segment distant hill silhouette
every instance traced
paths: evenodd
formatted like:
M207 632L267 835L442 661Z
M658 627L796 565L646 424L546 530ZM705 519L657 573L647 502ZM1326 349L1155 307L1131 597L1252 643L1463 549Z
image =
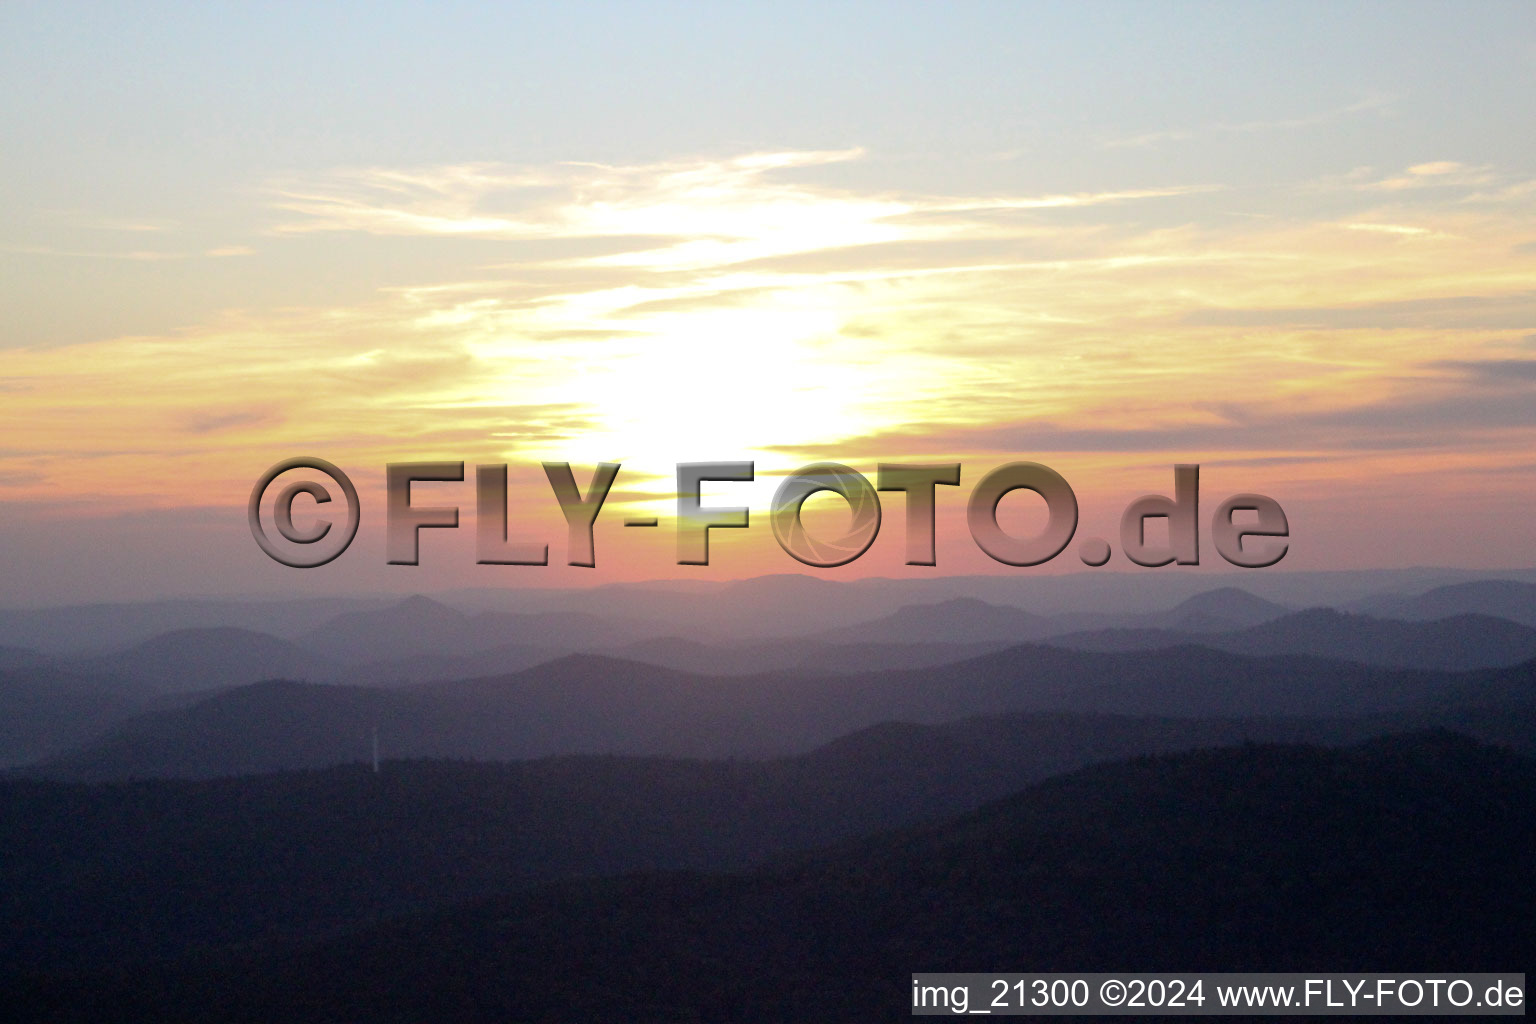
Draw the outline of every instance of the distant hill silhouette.
M1001 641L982 641L963 643L931 642L845 643L803 648L795 667L806 672L856 674L892 669L912 669L948 665L970 660L1012 646Z
M931 642L840 642L826 638L792 638L731 643L707 643L676 637L662 637L636 641L619 647L601 648L588 652L699 674L750 675L789 670L810 673L855 673L897 668L914 668L959 662L1011 645L1003 641L961 643Z
M792 573L736 581L668 580L568 589L485 587L453 591L434 601L466 614L578 614L615 626L605 635L581 634L567 649L604 649L641 637L675 635L714 644L807 635L876 620L903 608L967 598L1056 620L1055 632L1108 628L1168 628L1191 631L1243 628L1276 610L1263 607L1265 600L1295 607L1332 605L1384 617L1400 617L1389 605L1418 590L1493 594L1493 604L1468 600L1403 615L1414 618L1441 618L1464 613L1490 614L1536 626L1529 588L1536 584L1536 571L1502 574L1524 580L1513 587L1461 570L1385 570L1238 574L1202 571L1175 575L1103 569L1091 574L1001 574L836 581ZM229 626L295 640L347 612L384 610L401 602L392 596L338 598L196 599L88 604L59 607L0 609L0 645L28 647L49 655L99 654L124 648L173 630ZM427 653L417 652L359 652L363 661ZM533 641L515 633L495 637L487 646ZM1240 583L1244 595L1234 594L1228 580Z
M1414 622L1381 619L1319 607L1286 615L1246 629L1217 633L1125 629L1082 632L1053 637L1048 642L1077 649L1107 651L1148 650L1194 644L1245 655L1308 655L1394 667L1457 670L1513 665L1536 657L1536 630L1505 619L1470 614L1432 621Z
M1467 614L1495 616L1536 628L1536 583L1507 580L1482 580L1440 586L1413 597L1390 596L1371 599L1361 603L1362 609L1378 616L1415 620L1438 619Z
M1142 653L1099 653L1026 645L940 666L833 675L796 672L741 676L704 676L594 655L572 655L508 675L421 685L395 690L272 682L221 692L193 706L157 712L123 724L94 743L38 766L50 775L91 779L169 776L203 777L345 763L363 758L372 730L378 728L386 756L506 759L572 753L690 756L776 756L806 751L846 733L884 721L931 723L1020 711L1200 717L1357 716L1406 710L1469 681L1458 674L1381 668L1300 656L1254 658L1198 647L1173 648L1150 658Z
M534 646L564 650L617 642L633 636L633 630L621 621L599 618L579 612L546 612L519 614L496 612L467 613L426 597L416 596L386 607L343 613L298 637L298 645L336 662L362 664L440 655L462 656L505 646Z
M347 684L363 686L402 686L515 672L571 653L563 648L549 648L534 644L513 642L463 654L420 654L365 662L338 668L330 680Z
M1480 578L1473 571L1436 569L1233 572L1202 570L1175 574L1105 569L1090 573L864 578L845 582L791 574L725 583L693 579L614 584L573 591L474 590L453 593L453 603L506 610L577 610L605 617L630 617L650 623L652 635L681 635L714 643L810 634L878 619L906 606L934 604L962 596L1062 620L1062 631L1115 627L1198 628L1185 622L1136 620L1169 613L1170 605L1231 584L1290 609L1323 605L1352 608L1372 595L1407 593ZM1519 577L1536 583L1536 570L1524 570ZM1218 628L1240 628L1253 622L1236 622Z
M1090 628L1163 629L1195 633L1227 631L1254 626L1286 615L1289 609L1232 586L1201 592L1166 610L1136 614L1072 613L1042 615L969 597L954 598L933 604L905 606L884 617L812 635L806 639L822 644L935 643L962 644L996 643L1013 644L1041 640Z
M992 604L972 598L956 598L936 604L906 606L882 618L818 635L814 638L824 643L970 643L998 641L1016 644L1047 636L1056 628L1050 619L1015 608Z
M1190 597L1167 611L1150 613L1138 617L1136 625L1145 628L1161 628L1194 632L1225 631L1253 626L1287 615L1289 609L1283 605L1258 597L1240 588L1228 586L1209 590Z
M68 662L72 670L128 679L160 692L211 690L273 678L328 679L340 670L338 665L287 640L264 633L232 627L206 627L172 631L154 637L124 651Z
M1041 971L1403 971L1473 971L1536 954L1536 906L1525 882L1536 870L1536 762L1436 732L1384 739L1350 750L1268 745L1215 749L1101 765L1045 782L944 824L856 840L740 874L651 873L542 886L303 945L278 943L82 978L20 977L11 982L13 1010L52 1020L333 1021L342 1020L831 1022L888 1019L909 1013L911 971L965 971L986 964Z
M0 642L35 648L47 654L86 656L122 649L174 630L227 626L289 637L339 613L382 606L390 602L377 598L292 598L284 600L251 600L191 599L87 604L50 608L0 609Z
M169 630L119 650L87 656L45 656L25 648L0 649L0 666L53 664L66 673L132 681L166 693L215 689L277 678L392 686L506 674L577 652L604 654L701 674L740 675L779 671L845 673L930 666L963 660L1029 639L1053 634L1084 617L1048 618L970 598L901 608L885 618L808 636L706 642L681 636L643 636L645 626L575 612L469 613L419 595L391 604L349 611L311 628L295 640L235 626L203 626ZM1138 622L1181 622L1194 632L1264 616L1279 607L1232 588L1198 595L1169 610L1129 619ZM799 592L807 583L793 576L761 579L744 589L758 595L784 590Z
M1468 615L1411 623L1345 614L1331 609L1316 609L1280 618L1234 635L1247 652L1258 654L1306 653L1386 665L1422 668L1471 669L1515 664L1536 657L1536 629L1486 615Z

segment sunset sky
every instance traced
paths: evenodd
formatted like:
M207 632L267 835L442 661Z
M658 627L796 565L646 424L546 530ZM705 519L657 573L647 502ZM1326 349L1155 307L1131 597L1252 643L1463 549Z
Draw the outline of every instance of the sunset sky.
M1143 492L1171 492L1174 463L1201 464L1203 509L1240 490L1267 493L1286 507L1294 536L1284 569L1432 565L1509 568L1536 565L1536 6L1529 4L932 4L427 6L9 5L0 9L0 605L181 594L425 590L803 570L775 545L765 514L779 474L807 462L960 461L962 486L942 489L938 569L904 568L898 495L869 554L828 576L1085 570L1072 551L1038 570L1007 569L980 556L963 530L964 499L986 470L1021 458L1046 463L1071 481L1083 510L1079 536L1114 537L1120 508ZM549 568L474 566L472 483L420 487L417 502L461 506L459 535L424 535L421 567L383 566L383 466L408 459L511 464L514 533L552 545ZM323 570L285 569L262 556L245 525L246 495L267 466L298 454L338 463L362 490L363 528L354 547ZM679 461L756 460L756 485L718 485L709 503L753 507L753 529L715 536L715 565L690 571L672 563L673 468ZM564 526L538 462L625 464L597 532L598 569L565 567ZM628 514L660 514L657 531L624 530ZM1004 514L1028 529L1025 497Z

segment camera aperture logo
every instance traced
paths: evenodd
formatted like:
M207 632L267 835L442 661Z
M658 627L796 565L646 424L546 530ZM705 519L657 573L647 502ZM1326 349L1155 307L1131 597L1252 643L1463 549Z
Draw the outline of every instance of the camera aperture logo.
M881 492L902 492L906 511L905 563L914 566L936 566L936 496L938 486L960 486L961 464L878 464L875 482L847 465L819 461L788 475L776 490L768 515L774 537L787 554L809 567L836 567L855 561L873 545L881 525ZM260 549L283 565L307 569L327 564L343 553L356 537L361 511L358 493L348 475L327 460L301 456L276 463L258 478L248 501L248 523ZM1039 566L1059 556L1075 538L1079 517L1077 496L1064 477L1043 464L1021 461L1002 465L985 474L969 495L966 519L971 537L982 552L998 562L1017 567ZM1147 494L1126 505L1120 520L1119 549L1130 562L1145 567L1199 564L1199 464L1174 466L1174 496ZM754 462L684 462L676 465L676 540L678 565L710 565L710 530L750 528L749 507L704 507L701 499L703 483L749 483L755 479ZM459 527L459 507L413 505L410 485L419 482L463 482L464 462L389 463L386 468L386 561L392 565L418 565L420 530ZM1278 501L1257 493L1240 493L1221 500L1209 522L1216 551L1226 562L1246 569L1276 565L1289 550L1289 522ZM509 541L508 465L477 465L475 481L477 563L493 565L548 565L548 544ZM595 568L594 526L621 468L620 463L598 463L584 493L569 463L545 462L542 466L568 526L568 565ZM1044 500L1049 518L1034 536L1011 535L999 525L997 511L1003 496L1023 488ZM838 494L853 512L845 532L831 536L812 534L801 516L807 499L823 491ZM1110 542L1097 537L1081 540L1077 552L1085 566L1103 566L1113 557ZM294 504L303 495L313 502L319 518L303 531L294 524ZM331 486L307 478L278 486L279 479L306 468L330 479ZM1148 540L1147 521L1166 519L1167 541ZM334 486L345 505L345 516L327 520L325 507L335 502ZM657 528L656 516L626 518L625 527ZM276 491L269 512L275 538L262 517L269 493Z

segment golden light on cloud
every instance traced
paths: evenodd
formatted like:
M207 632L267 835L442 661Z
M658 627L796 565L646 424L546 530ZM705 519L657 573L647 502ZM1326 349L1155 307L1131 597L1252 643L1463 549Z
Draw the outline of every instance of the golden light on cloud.
M1330 459L1307 470L1315 478L1395 471L1408 437L1436 431L1433 418L1459 402L1484 408L1454 423L1452 450L1496 466L1522 458L1530 426L1477 361L1530 357L1536 220L1521 182L1447 161L1416 165L1368 190L1346 181L1304 185L1329 200L1317 215L1230 216L1224 203L1255 204L1206 185L1175 185L1056 195L955 197L815 184L816 172L864 158L851 151L771 153L628 167L568 164L523 168L484 165L350 172L274 188L274 240L291 247L352 238L475 240L446 270L371 289L370 298L345 305L235 311L171 334L10 351L5 372L7 436L28 438L2 456L0 486L11 500L139 501L162 491L165 478L195 472L209 504L238 502L250 467L300 448L370 465L403 458L626 460L655 472L631 497L671 494L664 467L693 458L755 459L767 475L815 457L898 459L936 453L992 459L1068 451L1112 477L1115 460L1179 457ZM1437 181L1448 193L1385 183Z

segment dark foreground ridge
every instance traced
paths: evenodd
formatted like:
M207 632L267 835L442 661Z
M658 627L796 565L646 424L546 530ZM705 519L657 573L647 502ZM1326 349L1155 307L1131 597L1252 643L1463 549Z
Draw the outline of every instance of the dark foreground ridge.
M852 734L802 757L757 762L582 756L499 763L444 761L385 762L377 775L362 765L215 780L148 780L88 785L19 779L0 781L0 887L12 895L0 908L0 963L84 967L134 958L179 956L195 946L306 936L556 879L659 869L744 870L770 857L889 829L950 818L1043 779L1099 761L1255 740L1344 744L1393 730L1389 724L1298 719L1207 720L1018 714L929 726L889 723Z
M1103 764L1048 781L942 825L882 834L737 874L655 873L553 883L316 942L274 942L91 975L15 977L8 1000L18 1019L216 1021L870 1021L906 1017L909 973L916 970L1521 970L1536 949L1536 913L1529 881L1536 869L1536 762L1450 733L1434 732L1380 739L1346 750L1257 744Z

